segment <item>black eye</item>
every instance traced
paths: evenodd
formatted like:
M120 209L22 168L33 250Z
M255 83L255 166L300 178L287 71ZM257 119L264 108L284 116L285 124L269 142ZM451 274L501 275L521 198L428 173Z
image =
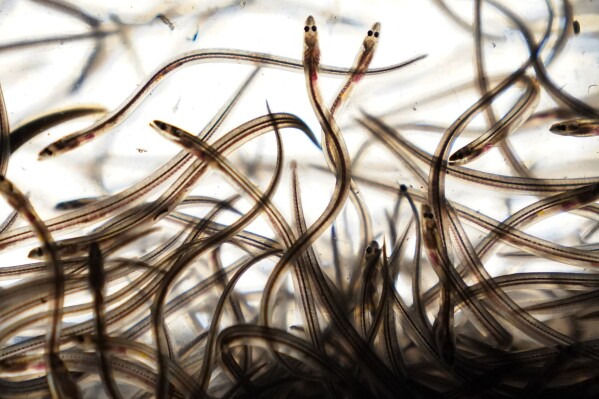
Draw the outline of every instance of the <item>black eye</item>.
M317 31L317 27L316 26L312 26L312 31L316 32Z
M305 26L304 29L305 32L308 32L310 30L309 26Z
M368 254L372 254L373 252L373 248L369 246L369 247L366 248L366 253Z
M400 189L402 192L406 192L408 189L406 185L402 184L400 185Z
M372 36L373 35L373 31L371 30L370 30L367 32L368 36Z
M378 38L379 36L379 32L375 32L374 35L374 37Z

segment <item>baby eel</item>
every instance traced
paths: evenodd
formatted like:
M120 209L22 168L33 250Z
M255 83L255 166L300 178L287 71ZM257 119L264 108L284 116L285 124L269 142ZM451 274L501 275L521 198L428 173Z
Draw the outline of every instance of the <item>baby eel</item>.
M66 367L58 355L60 351L60 341L64 296L64 271L56 250L54 241L48 230L26 197L8 180L4 176L0 176L0 193L5 199L31 226L38 238L42 242L46 255L46 260L49 274L54 282L50 292L51 299L50 304L51 321L46 337L45 360L48 370L48 383L53 398L72 398L81 396L76 383L72 380Z
M555 134L564 136L581 137L590 137L599 135L599 119L574 119L572 120L568 120L556 123L551 126L549 130Z
M139 182L117 194L101 200L70 213L46 221L46 225L51 232L63 230L83 225L111 216L115 210L119 210L137 203L147 196L156 188L167 179L172 176L192 160L192 156L182 151L168 162ZM203 137L209 137L224 122L255 75L255 70L228 103L221 108L199 135ZM17 228L0 235L0 249L15 244L34 236L29 228ZM230 143L237 143L235 135L239 136L237 140L241 140L244 136L265 125L264 118L258 118L243 125L233 131L230 137ZM294 121L302 123L297 117L285 114L289 118L276 116L281 127L294 126ZM86 241L83 246L86 251L91 241Z
M330 112L334 117L338 115L343 111L343 107L347 105L348 101L357 85L364 77L367 72L378 46L381 27L380 23L376 22L367 33L363 41L362 46L356 57L350 73L348 79L338 94L330 108Z
M376 50L378 46L380 33L380 23L376 22L367 33L364 39L361 47L355 59L350 76L338 94L330 108L330 113L332 118L338 117L347 104L357 85L363 78L367 72ZM357 211L361 219L360 227L362 238L362 243L358 253L363 253L367 245L372 239L372 223L367 206L363 199L359 195L360 189L352 180L351 185L351 190L349 196ZM334 158L331 142L324 130L321 132L323 144L325 143L323 152L328 165L334 171L336 162Z
M492 188L529 193L560 192L577 188L584 185L599 183L599 177L572 179L543 179L506 176L483 172L472 169L449 164L446 171L452 176L460 179L477 183ZM408 153L427 165L431 164L433 156L412 144L402 137L399 132L386 124L379 118L363 112L365 119L359 119L358 122L372 133L376 138L380 140L398 157ZM416 175L420 175L411 164L407 165Z
M154 72L115 110L90 126L67 136L45 147L39 154L40 161L72 150L117 126L133 112L147 96L167 75L183 66L207 62L228 62L264 65L291 70L303 70L303 63L289 58L260 53L256 53L239 50L215 49L205 49L186 53L168 61ZM369 70L365 74L378 74L393 71L423 58L422 56L407 62L382 68ZM347 69L328 66L322 66L321 70L326 73L334 75L345 75L353 71Z
M278 278L282 273L288 263L294 263L294 258L297 257L298 262L305 258L299 255L302 251L308 249L310 245L328 226L332 221L340 209L343 204L339 197L339 183L337 183L335 189L334 198L337 197L337 202L330 203L325 212L319 219L298 238L293 241L288 243L286 252L271 274L264 289L260 314L261 322L268 326L270 297ZM305 34L304 55L304 59L311 58L315 55L319 57L317 45L316 27L314 25L313 20L310 17L312 24L304 28ZM306 67L305 72L308 86L312 88L311 77L317 78L316 71L319 59L316 59L316 64L312 63L312 71ZM325 132L329 132L333 129L336 129L333 134L337 134L332 141L334 147L339 144L339 131L336 125L332 129L327 120ZM296 268L295 270L298 275L297 282L301 285L308 281L303 270ZM346 175L344 191L344 197L347 197L349 190L349 175ZM319 96L321 110L330 116L328 109L322 106L322 98ZM312 311L304 312L308 318L307 325L312 324L309 320ZM345 148L345 157L338 155L336 159L347 159L347 151ZM303 297L305 288L300 287L300 292ZM344 170L342 165L341 173L347 172L347 166ZM314 326L309 329L311 333L315 333ZM318 339L316 335L311 339ZM294 236L288 234L289 238ZM309 271L312 268L306 267ZM330 209L332 205L335 209Z
M0 175L5 176L7 171L9 158L11 154L10 137L10 129L6 105L3 93L1 86L0 87Z
M526 87L525 91L508 113L498 121L485 133L467 145L461 148L449 157L449 164L454 165L464 165L477 159L490 149L499 144L510 134L521 126L529 117L536 108L540 97L540 86L535 80L524 74L521 78ZM490 107L486 109L490 110Z
M100 376L106 393L110 398L115 399L123 398L114 378L110 361L110 356L107 352L107 337L105 311L105 302L104 300L106 291L105 280L104 262L102 253L100 247L97 243L91 243L89 253L89 268L88 279L93 298L94 308L95 328L97 337L96 348L96 352L99 359Z
M185 148L199 158L216 164L226 175L230 176L235 174L229 162L223 156L208 145L194 136L175 127L160 121L155 121L150 125L164 136ZM159 398L166 397L168 390L164 368L165 364L163 359L165 359L164 350L166 346L162 337L162 328L155 327L162 325L164 317L163 312L163 304L169 289L175 279L179 275L184 264L177 262L169 271L162 283L153 303L153 324L157 342L160 377L156 392ZM234 223L202 242L202 249L206 250L227 238L234 235L252 221L261 213L265 203L269 201L277 186L281 175L282 167L282 161L280 155L277 160L277 167L271 183L265 193L257 199L254 207ZM283 154L278 129L275 130L278 146L278 154Z
M330 111L324 104L318 84L318 80L320 68L320 52L317 29L313 17L309 15L304 28L304 44L303 63L307 89L312 107L323 130L328 150L332 153L331 157L335 166L336 182L332 197L323 214L298 239L286 253L276 267L279 268L305 249L319 236L323 233L337 216L350 193L351 176L350 171L350 158L343 138L335 120Z

